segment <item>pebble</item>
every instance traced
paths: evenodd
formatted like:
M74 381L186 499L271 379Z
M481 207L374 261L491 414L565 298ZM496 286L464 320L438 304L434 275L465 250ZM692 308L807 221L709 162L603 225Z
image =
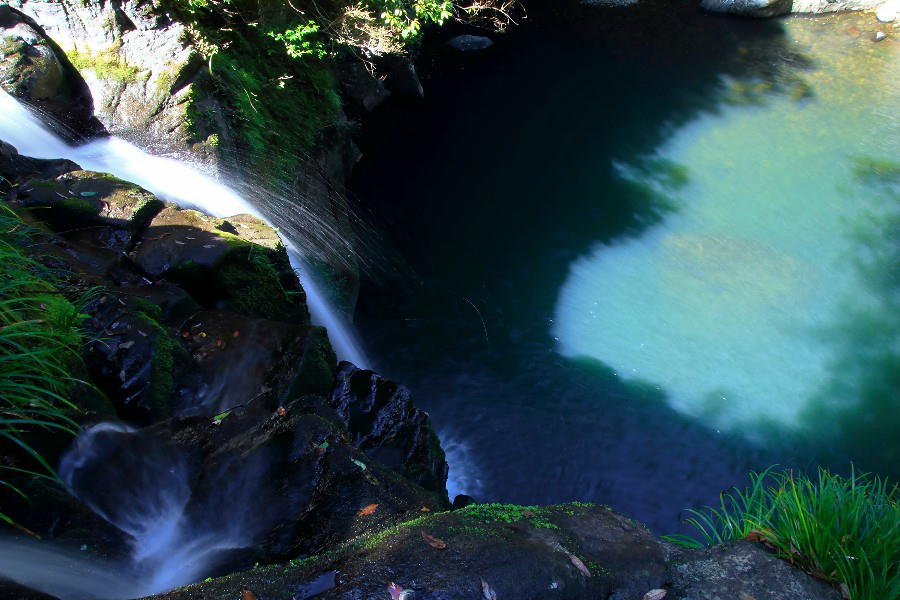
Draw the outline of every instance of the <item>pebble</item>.
M881 31L876 31L873 38L875 42L879 42L883 40L887 37L885 33Z

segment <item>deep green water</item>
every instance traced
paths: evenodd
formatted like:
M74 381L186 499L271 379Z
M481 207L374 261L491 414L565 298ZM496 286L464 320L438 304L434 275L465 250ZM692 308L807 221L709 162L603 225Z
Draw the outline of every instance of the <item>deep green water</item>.
M371 253L357 321L369 354L382 372L411 386L418 404L430 412L448 446L455 488L484 500L545 503L579 499L610 504L663 533L677 529L680 508L715 502L718 492L775 462L810 470L820 463L842 471L851 464L897 477L900 460L900 309L900 193L887 160L900 161L900 44L870 40L873 16L755 21L712 17L689 10L647 9L587 14L561 25L547 18L508 34L486 53L450 54L435 39L423 49L426 101L394 101L376 111L363 133L363 158L351 187L383 239Z

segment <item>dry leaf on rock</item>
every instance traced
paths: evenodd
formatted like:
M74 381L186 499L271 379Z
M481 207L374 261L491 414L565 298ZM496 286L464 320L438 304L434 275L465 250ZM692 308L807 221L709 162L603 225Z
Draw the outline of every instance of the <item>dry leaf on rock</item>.
M373 514L378 508L379 504L375 503L366 506L358 512L359 516L368 516Z
M571 562L581 573L587 577L591 577L592 576L590 571L584 563L578 557L571 553L567 553L568 556Z
M663 589L654 589L649 591L644 595L642 600L662 600L667 595L667 591Z
M242 590L241 600L257 600L256 595L248 588L244 587Z
M447 545L444 541L438 538L432 536L428 534L423 531L421 534L422 538L432 547L441 550L446 549Z
M484 600L498 600L497 594L489 584L483 579L481 579L481 584Z

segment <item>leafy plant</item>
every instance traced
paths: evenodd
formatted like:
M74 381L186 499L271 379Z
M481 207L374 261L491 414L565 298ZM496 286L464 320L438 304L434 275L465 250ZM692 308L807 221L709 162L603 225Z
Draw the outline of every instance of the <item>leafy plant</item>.
M314 20L309 20L283 32L268 32L269 36L284 43L288 55L293 58L300 58L308 56L320 59L325 58L328 54L325 41L320 32L320 25Z
M25 249L32 236L23 222L5 205L0 210L0 435L9 445L34 463L34 468L11 463L0 465L0 484L21 495L21 491L3 476L4 472L17 472L56 480L54 469L29 441L29 434L42 430L74 434L79 427L71 417L78 409L68 398L76 379L70 374L81 360L79 350L81 342L80 324L84 316L61 292L51 271L26 254ZM0 513L0 519L13 523L7 515Z
M679 535L663 536L667 540L686 547L699 548L734 540L750 539L763 542L780 556L816 576L844 587L851 600L881 600L900 597L900 487L880 477L854 473L845 478L820 468L816 479L786 471L775 471L771 467L760 473L750 473L751 485L745 489L737 489L721 494L719 508L686 511L691 515L686 521L698 532L698 537Z

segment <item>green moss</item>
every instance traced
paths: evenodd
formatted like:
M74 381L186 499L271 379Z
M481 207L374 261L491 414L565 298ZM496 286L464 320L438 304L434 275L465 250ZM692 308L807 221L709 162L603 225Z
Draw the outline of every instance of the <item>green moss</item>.
M550 509L537 506L525 506L506 504L490 503L488 504L474 504L457 511L457 513L485 523L501 522L506 523L515 523L526 520L536 528L557 529L559 528L547 518L552 514Z
M146 399L154 414L160 417L171 414L175 397L174 370L176 355L186 352L170 332L160 322L162 315L161 308L139 297L132 297L129 301L130 306L135 310L135 315L139 322L151 330L154 336L154 345L150 379L150 386L146 393Z
M119 52L122 44L119 42L103 50L96 52L72 50L67 52L67 56L74 67L80 71L85 70L91 70L98 78L115 81L121 83L129 83L134 82L140 70L137 66L130 65L120 57Z

